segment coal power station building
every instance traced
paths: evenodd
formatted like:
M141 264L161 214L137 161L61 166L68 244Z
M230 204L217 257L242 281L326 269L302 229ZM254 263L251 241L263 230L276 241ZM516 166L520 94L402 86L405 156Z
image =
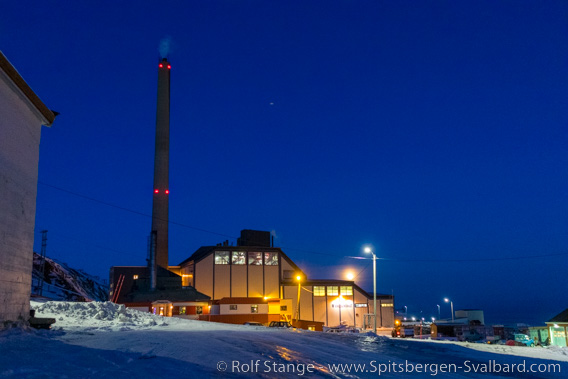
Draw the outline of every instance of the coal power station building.
M168 260L169 186L170 86L171 63L164 57L158 64L158 76L152 220L148 243L148 266L115 266L111 268L109 300L133 308L161 315L240 324L250 321L266 323L273 321L287 321L298 327L320 331L325 326L342 325L360 327L373 325L369 316L373 313L373 297L351 281L339 280L311 280L279 247L274 247L270 232L243 229L234 247L226 241L214 246L202 246L186 259L175 266L170 266ZM394 326L393 296L377 295L377 326Z

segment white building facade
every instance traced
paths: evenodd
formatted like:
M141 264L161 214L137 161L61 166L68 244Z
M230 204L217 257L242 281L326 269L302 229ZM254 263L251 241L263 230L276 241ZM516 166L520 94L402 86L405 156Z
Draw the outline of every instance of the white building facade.
M25 322L29 317L29 300L31 288L34 232L39 158L39 148L42 125L51 126L56 116L40 100L2 53L0 53L0 211L0 325L11 322Z

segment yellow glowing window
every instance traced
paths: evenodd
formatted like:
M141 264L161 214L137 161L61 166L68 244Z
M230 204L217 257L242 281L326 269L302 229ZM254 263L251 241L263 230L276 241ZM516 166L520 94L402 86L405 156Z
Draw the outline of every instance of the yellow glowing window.
M325 291L325 286L314 286L313 289L313 295L316 296L325 296L326 292Z
M265 252L265 265L270 266L277 266L278 264L278 253L276 252Z
M137 275L133 275L133 279L136 280L140 277Z
M241 252L236 251L232 252L232 264L237 265L245 265L246 263L246 252Z
M186 307L180 307L179 310L179 314L182 315L186 314Z
M262 253L260 252L249 252L248 255L248 264L251 265L261 265L263 264L262 259Z
M330 296L337 296L339 295L338 286L328 286L327 289L327 295Z
M346 295L348 296L353 295L353 291L351 286L341 286L340 289L340 294L342 295Z
M258 313L258 305L251 305L251 313Z
M229 251L219 251L217 252L215 252L215 264L218 265L228 265L230 261Z

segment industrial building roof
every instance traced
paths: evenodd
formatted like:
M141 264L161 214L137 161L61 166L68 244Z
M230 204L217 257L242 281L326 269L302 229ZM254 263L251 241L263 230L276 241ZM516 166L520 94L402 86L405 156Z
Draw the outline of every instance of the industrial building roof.
M555 323L562 322L560 323L568 322L568 309L565 309L565 310L558 314L548 321L550 323Z
M172 302L181 302L185 301L189 302L198 301L209 301L211 297L199 292L194 287L185 287L181 289L157 290L153 291L135 291L125 296L128 300L128 302L136 303L153 302L159 300L168 300Z

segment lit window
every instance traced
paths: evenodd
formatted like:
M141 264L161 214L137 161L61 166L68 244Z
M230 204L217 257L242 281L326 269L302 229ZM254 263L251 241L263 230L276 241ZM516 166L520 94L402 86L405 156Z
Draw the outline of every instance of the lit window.
M314 286L313 289L313 295L316 296L325 296L325 286Z
M237 310L237 305L230 305L230 308L228 309L233 310Z
M327 289L327 295L330 296L338 296L339 294L338 290L338 286L328 286Z
M264 253L265 261L265 265L270 266L277 266L278 264L278 253L276 252L266 252Z
M381 307L393 307L393 304L391 303L383 303L382 302Z
M260 252L249 252L248 255L248 264L251 265L262 265L262 253Z
M245 265L246 263L246 253L244 252L243 252L236 251L232 252L232 264L237 265Z
M340 293L341 295L345 295L349 296L353 295L353 291L351 286L341 286L340 289Z
M229 252L227 251L217 251L219 252L215 252L215 264L220 265L225 265L229 264Z
M280 311L283 312L287 311L287 305L284 305L280 306Z
M137 275L133 275L133 279L136 280L140 277Z
M186 307L180 307L179 310L179 314L181 315L185 315L186 313Z
M202 306L196 306L196 313L197 315L201 315L203 313L203 309Z
M258 313L258 305L251 305L251 313Z

